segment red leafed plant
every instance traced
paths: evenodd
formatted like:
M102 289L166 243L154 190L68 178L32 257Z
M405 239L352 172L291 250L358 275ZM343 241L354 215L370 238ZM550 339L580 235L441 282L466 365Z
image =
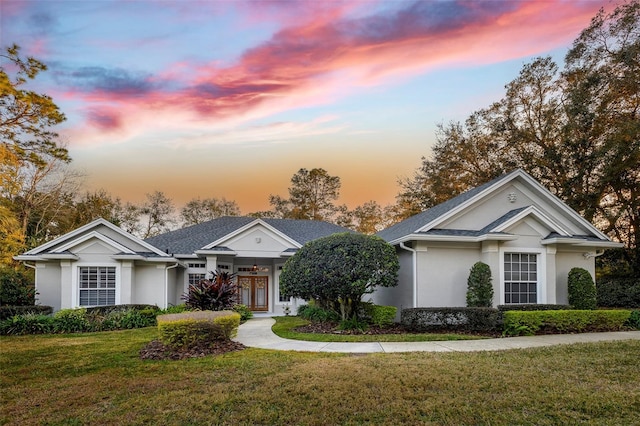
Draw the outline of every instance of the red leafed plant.
M189 285L188 292L182 295L182 299L188 308L200 310L211 310L216 311L228 309L232 309L237 302L237 293L236 274L217 270L214 272L210 272L212 278L202 280L197 283Z

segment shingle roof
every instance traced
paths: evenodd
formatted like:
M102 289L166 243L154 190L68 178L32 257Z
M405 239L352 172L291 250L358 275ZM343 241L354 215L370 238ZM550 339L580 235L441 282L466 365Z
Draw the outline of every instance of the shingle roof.
M389 242L390 242L414 233L427 224L437 219L475 196L496 183L504 179L513 173L512 172L496 178L484 184L474 188L451 199L435 206L423 212L408 218L388 228L377 233L378 236Z
M184 254L190 254L220 239L257 220L252 217L234 217L226 216L209 221L170 232L146 239L146 242L164 251L168 250L169 253ZM325 236L342 232L352 232L346 228L320 221L262 218L261 220L295 241L302 245L309 241Z

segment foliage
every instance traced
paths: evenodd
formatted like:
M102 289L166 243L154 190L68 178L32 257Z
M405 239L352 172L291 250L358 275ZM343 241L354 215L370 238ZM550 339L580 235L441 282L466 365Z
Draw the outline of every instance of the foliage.
M420 331L446 330L467 331L494 331L501 325L501 315L500 311L494 308L483 307L435 308L409 308L401 310L401 324L411 330Z
M309 304L300 305L297 311L297 315L302 318L307 320L319 322L337 321L341 318L338 313L332 310L325 309L321 307L314 303L310 302Z
M569 305L555 304L510 304L508 305L499 305L498 308L501 311L529 311L552 310L569 310L573 307Z
M339 233L308 242L285 263L280 279L280 289L283 295L302 298L308 300L316 300L322 307L340 310L342 320L348 319L355 315L363 295L374 291L376 287L391 287L397 285L397 275L399 267L398 259L394 248L379 237L352 233Z
M576 267L571 269L568 276L568 300L570 305L575 309L595 309L597 305L596 292L595 284L589 272L585 269Z
M143 219L143 223L142 238L147 238L161 234L170 230L174 222L172 217L174 212L174 206L172 201L162 191L153 191L155 192L146 194L146 200L140 208L139 211Z
M52 333L55 328L55 320L51 316L34 313L24 313L26 314L16 315L7 319L0 320L0 335L14 335L41 334Z
M302 168L292 176L289 190L289 200L276 195L270 195L269 201L277 217L297 219L324 220L331 220L338 208L332 203L338 199L341 184L339 177L329 175L327 171L321 168L316 168L309 170Z
M213 278L206 280L201 280L200 282L190 285L187 293L183 294L182 299L187 307L193 309L218 311L233 308L237 301L237 286L235 282L236 277L236 273L229 273L218 269L214 272L210 272Z
M54 313L54 333L73 333L93 331L96 329L95 324L90 321L85 308L81 308L77 309L63 309Z
M228 340L235 336L238 327L240 323L240 314L230 311L200 311L198 312L187 312L179 314L171 314L158 316L157 320L160 339L165 345L179 349L192 347L204 343L211 342L215 340Z
M378 305L371 303L363 303L363 308L365 312L365 316L370 324L380 327L390 326L395 320L397 309L395 306L386 306Z
M340 320L338 327L339 330L356 330L360 332L365 332L369 328L369 324L366 321L355 316L347 319Z
M162 310L157 315L168 314L181 313L186 312L191 310L185 305L187 304L181 304L179 305L172 305Z
M640 271L640 158L640 81L637 77L640 73L640 1L632 0L618 6L610 14L600 11L584 31L579 36L566 56L563 71L548 57L535 59L523 67L519 75L506 85L506 93L503 98L489 106L473 113L463 122L454 122L441 125L430 157L422 159L422 164L412 177L400 181L401 188L396 202L405 211L397 213L402 217L422 211L516 168L522 168L571 207L614 239L625 243L624 256L632 272L637 276Z
M640 330L640 310L636 310L632 311L626 323L625 322L625 326L639 330Z
M625 325L631 314L630 310L560 310L556 311L507 311L503 313L504 331L506 335L531 335L535 334L576 333L610 331L619 331L624 329Z
M242 304L234 304L232 308L233 311L239 314L240 314L240 320L241 322L245 322L253 317L253 313L246 305Z
M467 307L492 307L493 303L493 290L490 266L482 262L476 262L471 269L467 284L468 286L466 297Z
M597 292L597 296L598 306L605 307L630 308L640 308L640 278L619 278L611 277L600 280L596 288Z
M4 320L12 317L18 315L32 314L43 315L49 315L53 313L53 308L50 306L40 305L18 306L8 305L0 306L0 320Z
M15 306L20 306L35 305L35 299L36 293L32 278L24 272L6 268L0 269L0 306L4 306L8 305Z
M223 197L222 199L214 198L210 198L202 200L200 198L191 200L181 209L181 216L184 227L201 223L225 216L240 216L240 209L236 202L227 200Z

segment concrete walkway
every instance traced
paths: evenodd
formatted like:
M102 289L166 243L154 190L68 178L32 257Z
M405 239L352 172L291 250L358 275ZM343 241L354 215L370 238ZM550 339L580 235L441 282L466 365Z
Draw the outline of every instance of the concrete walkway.
M553 345L607 341L627 340L631 339L640 340L640 331L612 332L533 336L489 339L454 341L420 342L367 342L357 343L335 342L317 342L293 340L281 338L274 334L271 329L276 320L272 318L253 318L239 326L237 338L233 339L247 346L266 349L319 352L365 353L384 352L451 352L486 351L516 349L549 346Z

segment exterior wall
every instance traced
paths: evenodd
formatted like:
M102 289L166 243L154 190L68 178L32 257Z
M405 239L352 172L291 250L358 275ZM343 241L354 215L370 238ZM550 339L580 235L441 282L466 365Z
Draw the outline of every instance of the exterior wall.
M418 307L461 307L466 306L467 281L471 267L482 258L479 244L452 246L418 244Z
M370 295L365 295L364 301L367 301L369 296L375 304L381 305L396 306L398 310L396 320L400 319L401 309L414 307L413 304L413 254L409 251L396 247L400 265L398 277L398 284L396 287L382 288L378 288Z
M37 262L36 267L36 289L38 293L36 297L36 303L41 305L52 306L55 311L60 310L62 301L61 284L61 270L59 262Z
M165 265L149 265L142 264L136 265L135 272L135 283L133 287L133 298L132 303L139 304L147 304L156 305L162 308L167 306L165 287Z
M558 250L556 257L556 303L563 304L568 304L568 275L571 269L575 267L583 268L588 271L595 280L595 259L592 257L587 259L583 255L583 253L596 250L592 248L586 248L579 251Z

